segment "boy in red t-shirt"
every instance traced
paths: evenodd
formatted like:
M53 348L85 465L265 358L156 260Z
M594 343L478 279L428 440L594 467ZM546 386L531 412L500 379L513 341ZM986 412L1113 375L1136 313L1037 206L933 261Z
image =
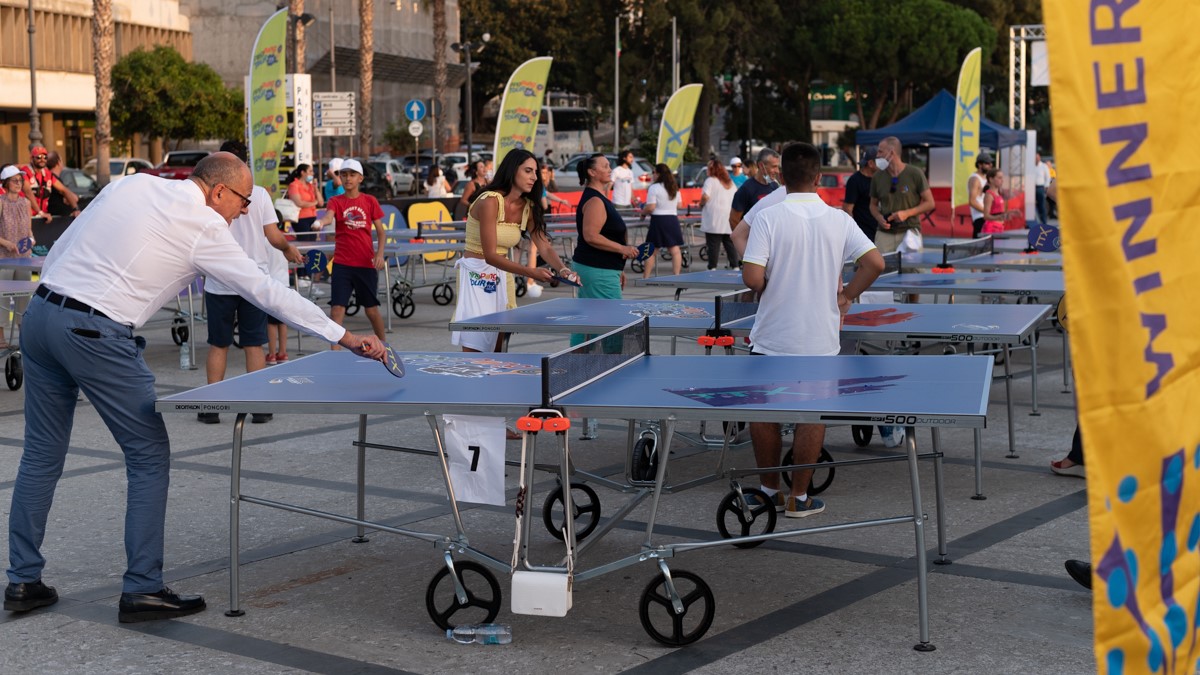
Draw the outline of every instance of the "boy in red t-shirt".
M379 309L378 290L378 270L384 269L386 233L382 219L383 213L377 200L372 196L360 193L359 188L363 179L363 168L357 160L344 160L339 172L346 193L329 199L324 215L312 225L315 231L336 222L335 248L331 281L331 319L341 326L352 290L359 306L363 308L375 334L380 340L384 340L384 322ZM374 223L377 244L372 246L370 223Z

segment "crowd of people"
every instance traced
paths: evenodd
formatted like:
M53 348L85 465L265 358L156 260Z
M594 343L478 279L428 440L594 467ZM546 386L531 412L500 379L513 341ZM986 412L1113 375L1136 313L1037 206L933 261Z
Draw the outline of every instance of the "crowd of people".
M133 332L196 275L207 276L208 383L223 380L236 323L249 372L286 360L286 325L305 331L367 358L383 359L384 327L378 300L378 271L384 268L387 237L379 201L360 191L364 169L356 159L333 160L322 183L308 164L299 165L287 180L287 195L300 209L296 234L335 229L329 315L287 287L287 265L305 260L283 233L268 192L252 183L245 144L230 140L181 182L136 175L107 187L61 236L47 256L37 291L25 312L21 338L27 383L25 444L10 511L10 563L4 609L20 613L55 603L58 593L43 582L41 548L53 493L65 459L77 394L85 392L124 451L129 474L126 526L127 567L119 607L119 621L132 622L184 616L205 609L203 597L176 593L162 583L163 535L170 449L163 418L153 411L154 377L140 354L145 343ZM904 161L900 140L888 137L862 155L859 169L847 182L844 208L828 207L818 195L822 154L807 142L760 151L749 168L736 156L728 169L714 157L698 198L710 270L717 267L721 256L761 298L752 336L753 355L830 355L840 353L840 318L883 270L881 253L895 250L934 204L924 172ZM555 201L553 168L526 150L512 150L494 170L483 161L471 162L457 212L465 221L465 253L458 263L456 321L516 307L514 274L534 283L568 279L582 298L622 298L627 261L638 257L625 216L650 217L647 241L671 253L672 273L679 274L683 237L677 212L683 197L671 169L659 163L644 201L633 211L631 152L621 152L615 167L599 152L577 163L582 191L574 213L578 240L569 261L560 257L547 234L546 215ZM32 217L50 217L54 195L74 210L75 196L56 178L53 154L35 145L29 166L0 166L0 256L28 256ZM1010 216L1000 195L1004 178L984 152L968 189L978 232ZM782 494L779 472L760 474L761 494L787 517L807 517L826 510L823 501L807 493L812 470L794 471L790 494ZM751 424L756 463L761 468L780 466L782 444L778 424ZM824 425L801 424L794 431L792 456L797 464L816 463L824 436ZM454 332L450 342L467 352L490 352L502 349L503 335L481 332ZM373 335L360 337L341 326L352 298L364 311ZM1083 459L1077 431L1073 454L1051 466L1056 473L1083 476ZM428 196L446 196L449 186L435 166L425 181ZM842 284L844 261L856 261L855 275ZM220 423L216 413L199 413L199 422ZM524 240L530 244L527 259L513 254ZM116 282L131 275L143 281L135 286ZM645 261L644 276L653 274L654 256ZM253 415L252 423L269 423L270 415Z

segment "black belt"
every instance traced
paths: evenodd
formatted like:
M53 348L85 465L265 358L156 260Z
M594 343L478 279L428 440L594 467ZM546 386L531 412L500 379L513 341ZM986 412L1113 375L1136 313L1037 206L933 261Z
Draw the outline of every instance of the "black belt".
M103 313L80 301L64 296L52 291L43 285L39 285L36 290L36 295L43 298L50 303L74 310L95 315L102 318L109 319L109 317Z

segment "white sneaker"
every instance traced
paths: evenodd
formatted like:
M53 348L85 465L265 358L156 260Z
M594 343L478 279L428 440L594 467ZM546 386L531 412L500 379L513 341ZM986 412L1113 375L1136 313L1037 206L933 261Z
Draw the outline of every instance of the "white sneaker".
M311 292L311 298L320 298L325 297L325 293L319 287L313 286Z
M905 429L901 426L893 426L891 427L880 427L880 432L885 448L893 448L901 446L905 440Z

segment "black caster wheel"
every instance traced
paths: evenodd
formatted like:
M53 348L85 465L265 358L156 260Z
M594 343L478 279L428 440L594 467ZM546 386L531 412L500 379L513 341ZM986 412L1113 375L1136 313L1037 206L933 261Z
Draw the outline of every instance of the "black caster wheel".
M515 287L515 293L516 297L523 297L526 295L528 286L526 277L521 276L514 277L516 286Z
M742 494L749 503L744 512L742 500L736 490L732 490L721 500L716 513L716 522L718 530L723 538L730 538L770 533L774 531L777 520L777 515L773 501L761 490L754 488L742 488ZM732 544L738 548L750 549L764 542L746 542Z
M681 268L686 269L690 268L691 260L691 256L689 252L683 252L681 255Z
M630 260L630 271L637 273L642 273L644 270L644 263L636 260Z
M480 563L465 561L455 561L455 572L467 595L467 603L460 603L454 591L454 585L449 579L449 570L444 567L437 572L429 584L426 595L426 607L433 622L442 630L450 630L459 625L492 622L498 614L502 601L500 586L495 576Z
M827 469L814 469L807 492L810 495L818 495L825 491L833 481L836 471L835 467L831 466ZM826 463L834 461L831 454L822 446L818 459L818 463ZM783 456L782 465L790 465L793 461L793 455L791 449ZM784 472L782 475L784 483L790 488L792 485L790 472Z
M951 344L947 344L943 349L943 355L952 355L957 353L957 348Z
M647 585L639 601L639 618L647 634L662 645L677 647L690 644L700 639L711 626L715 612L715 598L710 588L698 575L682 570L671 570L671 578L683 606L683 613L676 614L662 576L657 576Z
M232 347L240 349L243 347L240 343L240 334L238 322L236 317L233 324L232 339Z
M635 442L632 452L632 458L631 477L638 482L652 482L656 479L658 461L656 449L656 438L649 436L644 436Z
M698 254L699 258L703 261L708 261L708 254L707 247L708 246L704 245L699 248Z
M864 447L868 446L872 438L874 431L874 427L865 425L853 425L851 429L854 443L858 447Z
M352 299L347 302L345 309L345 316L352 316L356 315L359 311L360 307L356 300Z
M444 306L449 304L454 301L455 294L452 286L448 284L440 284L435 286L432 292L432 297L436 304Z
M410 318L415 311L415 304L410 295L401 295L392 299L392 309L395 315L402 319Z
M177 316L172 322L170 332L172 338L176 345L181 345L188 340L190 331L186 319Z
M14 353L9 355L5 362L5 377L8 388L13 391L17 390L22 386L23 380L23 373L22 358L19 353Z
M575 524L575 536L577 541L584 539L595 529L599 522L601 510L600 501L596 492L589 486L583 483L571 483L571 498ZM565 518L562 504L563 498L563 490L560 485L545 500L542 511L543 521L551 535L560 540L564 539Z
M660 256L663 261L668 261L672 260L672 256L668 248L663 248L661 251Z

